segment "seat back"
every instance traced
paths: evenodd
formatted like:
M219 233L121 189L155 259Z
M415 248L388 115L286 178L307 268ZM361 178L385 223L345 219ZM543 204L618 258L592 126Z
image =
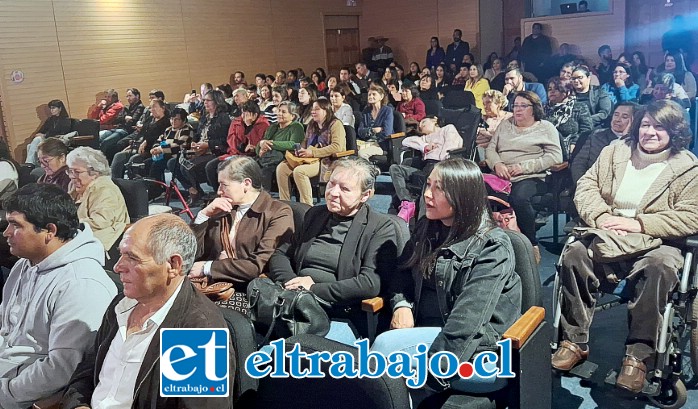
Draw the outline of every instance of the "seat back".
M259 386L259 381L249 376L244 366L245 361L253 352L257 351L257 345L254 327L250 319L239 312L229 308L225 308L221 307L220 310L224 318L229 329L233 347L233 351L237 363L236 372L234 375L233 402L235 407L250 408L256 396L256 392Z
M522 233L506 229L505 230L512 244L515 256L515 270L521 279L522 293L522 303L521 308L523 313L533 306L542 306L540 273L533 253L533 249L531 243Z
M475 97L472 92L463 90L462 86L452 86L445 91L445 95L442 101L443 107L449 109L461 109L476 105Z
M443 127L450 124L454 125L463 140L463 155L458 155L468 159L473 160L475 152L475 146L477 131L481 118L481 111L473 105L471 105L465 108L457 109L441 108L439 115L439 125Z
M439 100L423 100L425 107L426 115L430 117L434 116L438 116L443 105L441 101Z
M393 110L393 132L395 133L406 132L406 126L404 118L400 112L396 110Z
M269 376L260 379L256 408L272 409L292 407L298 409L309 408L355 409L359 408L386 409L410 408L410 402L408 390L404 378L391 378L385 374L376 379L365 378L334 378L330 377L297 379L293 378L273 378ZM287 352L298 342L302 351L309 354L318 351L326 351L331 352L344 351L354 355L354 363L358 362L358 349L311 334L304 334L288 338L285 343ZM330 362L320 361L320 370L325 374L329 373ZM309 366L307 359L302 359L300 371L306 371ZM289 367L288 360L285 368Z
M18 174L18 189L28 184L37 182L39 178L36 174L31 172L36 169L36 165L28 163L24 163L19 165L16 170Z
M346 135L346 150L352 150L356 151L357 150L357 146L356 141L357 140L356 131L354 127L348 125L344 125L344 127Z
M127 209L132 223L144 217L148 216L149 212L148 201L149 203L147 184L141 180L132 180L113 178L113 182L118 186L124 198Z

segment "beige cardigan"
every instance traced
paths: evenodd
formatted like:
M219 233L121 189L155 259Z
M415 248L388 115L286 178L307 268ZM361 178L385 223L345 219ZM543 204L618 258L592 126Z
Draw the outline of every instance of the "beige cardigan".
M642 232L656 238L673 239L698 234L698 159L686 149L669 157L667 166L650 187L639 203L635 219L639 221L642 227ZM613 200L624 175L627 164L631 156L631 149L629 142L613 144L603 149L599 157L592 167L580 178L574 199L575 204L583 221L590 226L596 228L608 217L614 215Z
M89 184L82 195L82 196L75 200L78 205L78 217L81 222L88 224L91 228L95 236L102 244L107 252L111 248L119 237L124 231L130 220L124 199L120 190L112 181L110 176L100 176Z

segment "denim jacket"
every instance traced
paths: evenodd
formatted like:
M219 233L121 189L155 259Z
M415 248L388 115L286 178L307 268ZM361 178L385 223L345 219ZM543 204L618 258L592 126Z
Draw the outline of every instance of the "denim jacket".
M444 324L440 333L434 341L429 351L429 355L442 351L449 351L457 355L460 362L470 361L476 353L487 350L496 351L496 342L500 340L502 335L521 315L521 284L519 276L514 270L515 264L513 247L506 233L499 228L495 228L480 232L469 238L441 250L435 264L436 293ZM391 301L394 306L401 301L413 301L416 310L419 304L422 285L424 279L420 271L414 268L410 277L409 271L401 275L404 293L394 292ZM392 288L398 289L399 285Z

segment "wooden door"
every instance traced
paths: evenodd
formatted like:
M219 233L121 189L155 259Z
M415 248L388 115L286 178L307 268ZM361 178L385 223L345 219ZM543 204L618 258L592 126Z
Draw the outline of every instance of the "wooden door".
M360 60L359 31L355 28L349 29L329 29L325 31L325 37L327 65L328 73L337 74L342 66L351 66Z

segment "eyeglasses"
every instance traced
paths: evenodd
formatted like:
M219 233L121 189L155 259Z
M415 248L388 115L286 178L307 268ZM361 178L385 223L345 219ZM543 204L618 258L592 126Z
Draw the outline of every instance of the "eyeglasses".
M586 77L582 76L574 76L576 77L571 77L571 80L574 81L580 81L584 79Z
M65 171L68 176L72 178L79 177L79 175L83 173L87 173L91 171L91 169L80 171L78 171L70 168Z
M55 157L45 156L40 158L39 159L39 163L44 166L48 166L49 163L55 159L56 159Z
M513 107L513 109L525 109L534 105L530 104L514 104Z

